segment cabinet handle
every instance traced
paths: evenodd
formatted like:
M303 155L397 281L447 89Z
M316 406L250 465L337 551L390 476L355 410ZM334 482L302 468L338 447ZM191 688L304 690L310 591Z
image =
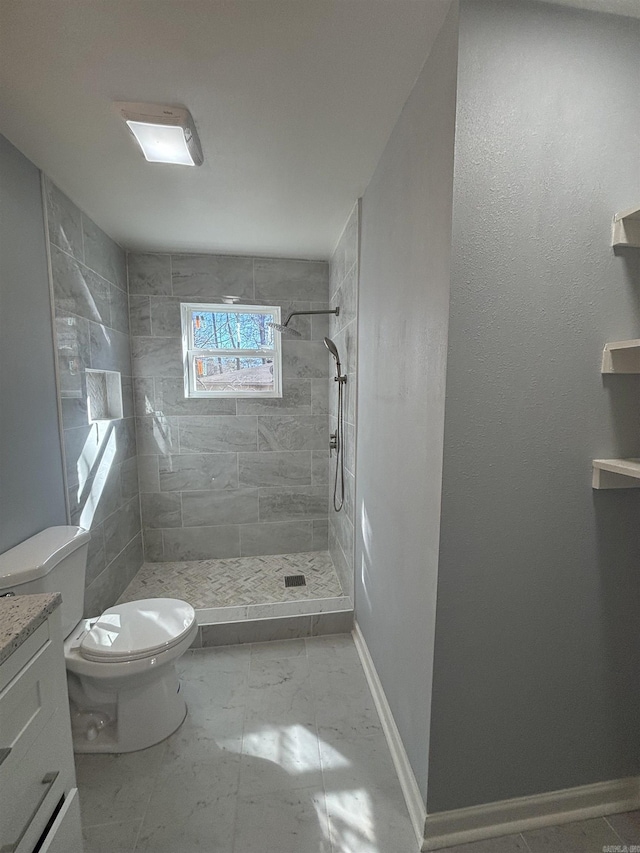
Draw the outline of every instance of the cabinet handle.
M49 772L42 778L41 782L46 788L41 795L31 815L22 830L16 841L12 843L3 845L0 849L0 853L14 853L17 849L47 796L51 790L59 775L59 772Z
M0 748L0 766L4 761L9 756L11 752L11 748Z

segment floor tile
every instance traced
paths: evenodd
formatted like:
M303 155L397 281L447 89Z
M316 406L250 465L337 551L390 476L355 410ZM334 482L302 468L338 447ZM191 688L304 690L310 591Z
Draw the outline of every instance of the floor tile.
M257 725L245 730L243 738L240 778L240 795L273 792L311 787L321 790L323 782L318 742L314 729L298 723Z
M306 657L306 647L304 639L293 639L253 644L251 648L251 666L253 667L255 662L263 660L280 660L293 657Z
M134 821L90 827L83 829L84 853L133 853L142 822L142 819Z
M620 843L620 839L603 818L597 818L523 833L524 840L532 853L601 853L603 847Z
M120 755L88 754L76 756L76 772L80 798L82 821L84 827L109 823L126 823L143 817L166 745L163 743L144 750Z
M233 853L233 836L236 808L236 796L212 798L204 788L198 793L181 791L176 788L174 798L155 802L150 805L141 829L135 849L136 853L196 853L201 850L210 853Z
M403 803L400 809L398 803L386 800L362 787L338 791L327 791L326 799L333 853L396 853L417 853L419 846Z
M521 834L516 834L474 842L444 849L443 853L529 853L529 849L526 844ZM554 853L564 853L564 851L559 849ZM601 853L600 850L594 850L593 853Z
M309 788L238 798L234 853L331 853L324 795L315 788Z
M606 820L623 842L628 845L636 845L640 847L640 810L607 816Z

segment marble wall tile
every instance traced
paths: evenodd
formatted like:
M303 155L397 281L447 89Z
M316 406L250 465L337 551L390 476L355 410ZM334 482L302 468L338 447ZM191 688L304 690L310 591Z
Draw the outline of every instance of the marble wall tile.
M312 412L314 415L325 414L329 412L329 399L330 395L336 394L335 385L330 379L328 383L325 377L321 379L315 379L311 380L312 398Z
M63 427L65 430L88 425L88 413L85 376L83 371L77 378L79 389L75 394L68 396L61 396L60 402Z
M242 453L238 454L238 472L240 484L254 486L278 486L311 485L311 454L307 451L296 451L294 452L262 452Z
M344 439L345 445L344 450L345 468L353 474L355 475L356 438L356 433L354 425L346 423L344 429Z
M327 484L333 481L333 473L334 467L330 458L328 450L317 450L312 452L312 483L317 486L323 484Z
M183 519L183 527L192 527L256 523L259 519L258 489L241 488L232 490L206 491L182 491Z
M213 299L218 299L226 295L236 296L243 300L254 300L253 279L253 259L244 257L189 254L172 255L172 283L174 296L193 301Z
M151 336L151 305L149 296L130 293L129 298L129 311L130 331L131 335L140 336Z
M64 397L79 398L84 396L86 392L85 378L85 369L90 366L91 358L89 327L89 321L63 312L56 312L55 323L55 333L59 380L59 396Z
M83 228L84 256L85 264L96 273L126 292L127 288L127 279L126 260L124 251L88 217L83 215L82 220Z
M159 460L165 458L154 455L152 456L144 456L141 455L137 457L139 492L160 492L159 466Z
M82 228L82 213L53 183L50 179L45 178L45 190L48 226L48 234L50 242L82 262L84 258Z
M53 281L54 303L58 311L77 315L110 326L111 322L111 307L110 284L78 261L55 246L51 246L51 258Z
M100 324L90 322L89 327L91 354L91 368L117 371L125 375L131 375L131 361L129 341L129 336Z
M179 339L166 337L132 337L131 342L131 353L134 375L138 377L183 377L182 347Z
M184 393L184 381L182 376L178 378L159 378L155 380L155 409L167 415L236 415L236 398L218 398L186 399Z
M87 586L97 578L106 567L106 560L103 528L102 524L93 524L91 527L91 537L88 548L85 586Z
M340 314L335 318L335 325L337 330L341 330L349 324L357 319L357 267L352 267L343 281L332 299L331 308L340 307Z
M146 528L162 529L182 526L182 511L180 493L161 493L142 493L140 497L142 520L142 525Z
M151 323L151 332L153 336L174 337L181 336L182 332L181 325L180 299L171 297L160 297L152 296L150 299Z
M104 524L105 550L107 563L113 560L141 529L140 508L137 497L124 504L115 512L105 519Z
M307 261L288 259L256 259L254 271L256 300L292 299L294 293L297 300L307 300L315 302L327 302L329 297L328 290L329 279L328 274L328 265L322 261Z
M136 496L139 490L138 479L138 465L136 456L132 456L121 463L120 468L120 486L121 500L125 502Z
M317 415L305 416L260 416L258 418L258 449L262 451L322 450L328 447L327 417Z
M328 351L322 341L314 341L282 340L282 366L283 384L292 379L326 379L328 372Z
M115 451L114 462L121 462L137 455L137 450L135 418L125 418L109 422L112 426L115 437Z
M128 336L130 332L129 325L129 307L127 294L116 286L112 284L110 287L110 300L111 326L118 331L122 332Z
M219 490L238 489L238 466L236 453L212 453L210 454L184 454L165 457L159 459L159 490L163 492L197 490Z
M129 253L127 257L129 293L141 295L171 295L171 258L169 254Z
M104 570L85 590L85 597L84 614L86 618L97 616L113 604L128 585L142 563L143 559L141 534L137 533L109 565Z
M344 594L353 598L354 581L353 562L353 557L347 560L338 541L334 524L330 520L328 535L328 549Z
M161 530L147 528L142 530L143 536L143 540L145 560L149 562L161 562L164 560L163 539L163 534Z
M328 519L313 519L313 542L314 550L323 551L328 551L328 530L329 524Z
M152 377L137 377L133 379L133 390L135 413L137 417L150 416L156 414L155 379ZM162 414L161 410L157 410Z
M121 376L121 389L122 393L123 415L124 418L131 418L135 417L135 411L133 397L133 378L130 376Z
M312 486L265 488L260 489L260 496L259 501L261 522L269 522L292 521L300 519L311 519L326 518L328 511L328 498L327 489L323 486Z
M214 417L185 417L180 419L179 429L181 452L187 453L237 451L251 451L257 449L257 431L256 418L252 416L233 417L221 416Z
M249 556L313 551L313 521L297 521L293 522L275 522L241 525L241 556Z
M315 614L311 616L311 631L313 636L332 635L343 633L350 633L353 628L354 617L352 609L346 611L330 612Z
M338 513L332 512L330 516L330 543L331 541L331 535L334 535L342 550L349 565L353 565L354 540L354 530L352 521L344 511Z
M136 432L139 455L153 455L166 456L179 452L178 437L178 419L173 417L167 417L160 415L136 418Z
M279 398L256 398L238 399L237 404L237 411L238 415L259 414L312 414L312 386L314 382L320 383L322 380L290 379L283 383L283 396ZM326 386L326 378L321 383Z
M311 335L311 339L317 341L322 341L325 336L329 336L330 328L330 315L326 314L320 314L318 315L312 315L311 320L312 326ZM312 305L312 310L329 310L331 307L328 302L319 303L315 301Z
M239 525L222 525L213 527L200 527L169 529L163 531L164 547L163 560L168 561L176 561L201 560L240 556L240 542Z

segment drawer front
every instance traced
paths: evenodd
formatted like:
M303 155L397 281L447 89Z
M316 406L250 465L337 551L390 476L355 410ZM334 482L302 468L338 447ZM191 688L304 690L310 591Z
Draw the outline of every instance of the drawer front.
M13 752L0 768L0 853L31 851L47 825L61 797L74 786L73 756L67 708L59 708L44 727L25 755L17 763Z
M40 853L83 853L83 848L78 791L75 787L70 792L65 801L40 849Z
M17 762L25 755L56 709L57 701L56 678L59 674L51 641L47 639L45 643L28 662L24 668L7 684L0 694L0 746L4 756L3 765L11 756ZM4 768L0 764L0 773Z

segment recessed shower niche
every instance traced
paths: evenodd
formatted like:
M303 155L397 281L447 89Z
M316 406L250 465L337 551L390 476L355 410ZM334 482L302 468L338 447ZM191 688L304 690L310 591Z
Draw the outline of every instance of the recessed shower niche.
M100 370L86 368L87 407L88 419L91 424L100 421L121 419L123 416L121 373L116 371Z

